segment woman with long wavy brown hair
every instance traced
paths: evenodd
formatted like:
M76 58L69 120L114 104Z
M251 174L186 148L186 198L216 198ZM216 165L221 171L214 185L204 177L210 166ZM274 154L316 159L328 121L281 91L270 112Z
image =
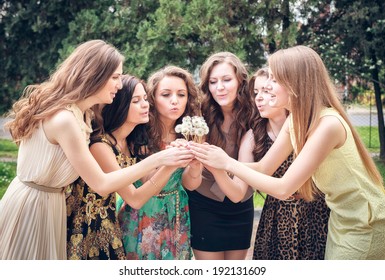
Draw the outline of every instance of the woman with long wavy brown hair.
M162 187L162 191L152 197L138 210L126 206L118 213L123 235L124 244L128 259L150 260L154 259L161 260L168 259L187 260L192 258L190 242L190 221L188 199L185 189L195 189L201 183L201 164L197 161L192 161L184 168L179 168L169 175L163 178L167 183L156 181ZM148 149L150 154L164 150L170 144L183 136L175 131L176 125L181 124L183 117L199 115L199 93L191 74L186 70L176 66L170 65L162 68L152 74L147 81L148 99L150 106L149 135L149 142ZM141 183L146 184L147 179L145 177ZM149 173L148 177L153 176Z
M92 188L103 195L119 190L143 176L149 171L161 165L174 165L185 164L191 160L190 152L180 149L169 149L146 159L135 165L110 173L103 172L89 150L88 141L91 130L92 107L98 104L110 104L122 85L121 79L124 58L117 49L101 40L92 40L79 45L72 53L58 68L46 82L26 87L24 98L14 104L14 118L8 126L15 142L19 144L17 177L10 184L0 203L0 259L66 259L66 209L64 187L80 176Z
M245 259L250 243L252 231L254 214L253 199L253 192L250 188L234 199L227 196L225 185L231 183L233 175L225 172L207 167L202 172L202 183L195 191L189 192L192 234L192 247L196 259L214 259L218 260ZM239 149L242 138L249 128L249 121L253 112L253 106L251 97L248 91L248 73L246 67L237 56L229 52L220 52L212 55L205 61L200 70L200 82L199 86L203 94L202 107L202 114L205 119L210 130L205 141L223 148L231 157L244 161L252 161L252 156L246 157L240 156Z

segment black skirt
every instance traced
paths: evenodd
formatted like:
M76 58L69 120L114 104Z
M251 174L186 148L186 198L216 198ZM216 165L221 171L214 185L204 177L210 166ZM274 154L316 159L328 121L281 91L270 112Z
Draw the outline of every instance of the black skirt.
M226 197L223 202L217 201L206 197L195 191L187 191L189 196L189 202L191 225L191 245L193 249L204 251L213 252L233 250L241 250L248 249L250 246L253 227L254 214L253 197L244 202L234 203Z

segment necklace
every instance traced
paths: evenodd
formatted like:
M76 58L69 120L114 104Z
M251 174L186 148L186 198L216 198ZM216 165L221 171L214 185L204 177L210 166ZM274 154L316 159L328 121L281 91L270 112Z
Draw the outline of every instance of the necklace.
M274 137L273 141L275 141L277 139L277 135L274 131L270 123L269 121L269 123L270 129Z

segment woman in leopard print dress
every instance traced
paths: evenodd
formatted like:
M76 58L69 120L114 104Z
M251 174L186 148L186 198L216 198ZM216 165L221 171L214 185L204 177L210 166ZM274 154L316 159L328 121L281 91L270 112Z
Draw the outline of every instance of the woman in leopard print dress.
M255 244L254 245L253 259L278 260L291 260L298 259L305 260L324 259L327 231L327 226L329 215L329 210L322 196L317 197L313 202L307 202L301 198L292 197L286 200L280 200L267 194L257 229ZM257 115L254 119L253 129L255 145L253 152L255 161L259 161L269 149L273 143L285 120L288 112L283 108L273 108L268 105L268 101L266 97L263 93L263 87L268 77L268 72L267 68L262 68L254 74L250 81L250 88L255 96L255 101L258 109ZM288 159L279 167L273 175L275 177L282 177L294 159L291 154Z

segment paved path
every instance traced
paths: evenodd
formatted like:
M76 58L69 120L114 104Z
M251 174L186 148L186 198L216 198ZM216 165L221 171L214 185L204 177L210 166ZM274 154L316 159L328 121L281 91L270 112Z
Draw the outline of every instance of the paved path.
M254 245L256 233L260 217L262 209L263 208L256 208L254 214L254 218L253 231L251 241L251 246L248 251L248 253L246 259L247 260L252 260Z
M0 118L0 139L11 139L11 137L9 131L6 131L4 127L5 122L6 124L7 119L3 118Z

